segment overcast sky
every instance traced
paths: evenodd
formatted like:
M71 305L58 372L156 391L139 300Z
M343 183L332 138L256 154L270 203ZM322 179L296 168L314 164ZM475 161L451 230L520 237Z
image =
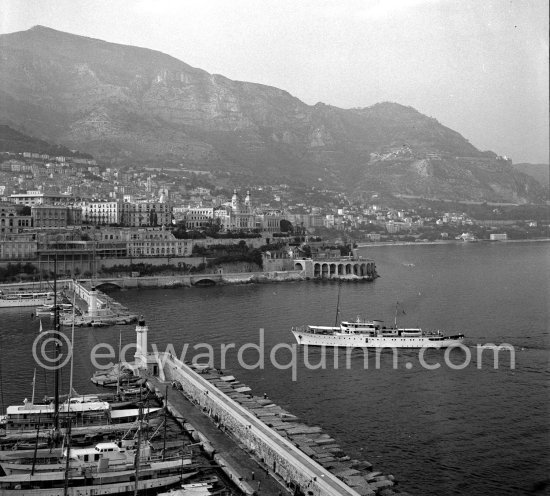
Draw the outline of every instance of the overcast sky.
M172 55L193 66L234 79L268 84L284 89L309 104L320 102L345 108L369 106L384 100L411 106L459 132L478 148L509 156L516 162L549 162L548 44L549 0L2 0L0 10L0 33L24 30L38 24L61 30L114 42L152 48Z

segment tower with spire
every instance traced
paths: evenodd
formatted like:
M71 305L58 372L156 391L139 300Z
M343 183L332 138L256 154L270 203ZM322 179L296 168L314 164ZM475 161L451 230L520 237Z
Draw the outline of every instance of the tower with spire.
M231 199L230 228L241 229L250 229L255 227L255 220L252 205L250 191L247 191L244 201L242 201L238 194L236 188Z
M238 194L236 189L234 189L233 195L231 201L231 206L233 213L240 213L240 203Z

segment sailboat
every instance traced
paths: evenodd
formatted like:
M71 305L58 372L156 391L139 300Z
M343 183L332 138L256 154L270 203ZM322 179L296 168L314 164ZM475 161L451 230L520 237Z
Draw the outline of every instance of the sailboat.
M0 477L0 496L13 496L17 494L28 496L86 496L120 494L138 494L146 490L167 488L199 474L197 466L193 464L191 458L183 459L179 457L169 460L146 459L138 464L140 477L136 477L136 468L111 466L109 457L98 458L97 465L84 464L80 467L70 468L68 473L63 469L48 471L37 471L33 474L29 471ZM101 450L114 449L108 446L96 445L93 453L80 455L83 457L101 455Z
M60 405L59 398L59 366L55 370L55 392L53 402L41 403L34 403L34 391L36 371L34 377L32 398L30 402L25 398L22 404L7 406L5 420L6 435L25 437L25 434L33 433L38 429L45 433L51 431L51 437L59 436L60 421L70 419L73 425L81 427L110 423L110 406L107 402L97 399L69 398ZM54 332L59 334L59 321L57 309L57 285L54 271L54 307L56 311L54 317ZM56 344L55 353L55 358L57 361L59 354L58 344ZM39 332L43 331L41 320ZM72 387L72 370L71 372L71 389Z
M0 478L0 496L13 496L21 493L32 496L85 496L119 494L139 494L146 490L167 488L199 474L198 469L191 457L181 453L168 458L164 451L157 455L153 454L151 446L148 442L142 443L143 416L140 408L137 442L132 439L117 442L101 442L90 448L76 449L72 448L70 442L70 430L66 434L66 447L59 453L42 454L42 458L37 462L36 449L31 461L30 456L17 458L16 454L9 453L0 457L0 472L7 474Z
M156 457L152 455L150 446L146 445L142 446L141 438L143 411L140 406L137 446L129 449L127 444L99 443L92 448L78 449L71 448L71 427L78 417L80 409L73 409L73 405L84 408L88 405L95 405L97 401L86 401L82 398L72 397L72 378L73 364L71 360L71 378L68 399L62 404L67 407L59 409L59 397L57 383L55 405L41 405L38 409L51 421L55 430L59 428L59 412L66 412L65 423L68 427L65 432L64 440L66 447L62 449L63 457L46 456L42 463L37 463L38 435L42 421L39 415L36 426L36 443L31 463L28 457L10 457L0 463L0 474L8 474L0 477L0 496L13 496L18 493L30 496L86 496L118 494L138 494L146 490L167 488L199 473L190 456L185 458L183 452L181 456L167 458L164 453ZM12 407L8 407L8 422L14 420L10 416ZM71 348L74 342L74 329Z
M73 362L71 358L71 366L69 396L64 402L60 404L59 383L59 368L55 368L55 388L53 401L42 403L34 403L34 387L31 403L26 398L22 404L8 406L3 423L7 436L13 439L34 437L34 433L39 429L44 437L60 439L60 424L69 425L69 419L71 427L88 428L111 424L121 424L135 421L138 416L138 409L134 408L116 410L106 401L102 400L96 395L81 395L73 397L72 378ZM54 318L54 332L59 333L59 316L56 310ZM144 412L148 417L162 408L150 407ZM74 327L73 325L71 344L74 343ZM54 276L54 295L56 295L56 280ZM54 305L57 310L57 297L54 296ZM56 361L60 351L55 347ZM40 320L40 332L42 332L42 324ZM75 307L73 303L73 321Z

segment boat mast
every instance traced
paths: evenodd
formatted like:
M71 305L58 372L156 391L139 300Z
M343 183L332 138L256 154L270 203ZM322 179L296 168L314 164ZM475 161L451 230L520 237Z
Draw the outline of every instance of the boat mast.
M59 430L59 349L60 345L59 328L59 316L57 302L57 253L54 260L54 316L55 360L55 365L56 363L54 374L55 378L54 387L54 428L56 435Z
M338 289L337 306L336 308L335 323L334 327L338 326L339 308L340 303L341 285L341 281L339 281Z
M140 460L141 442L142 420L143 410L143 405L141 402L139 405L138 428L137 448L135 456L135 477L134 496L138 496L139 488L139 472Z
M168 386L166 386L165 391L165 395L164 416L164 427L163 444L162 461L166 460L165 459L166 447L167 420L168 398Z
M398 305L398 301L396 301L395 311L394 316L394 328L397 328L397 313Z
M69 412L67 417L68 425L66 431L66 444L67 448L66 459L65 471L64 490L64 496L68 496L69 484L70 459L71 441L71 430L72 420Z
M33 456L33 460L31 472L31 476L34 475L35 467L36 466L37 452L39 439L40 423L40 416L39 414L38 420L36 434L34 451Z
M119 330L119 347L118 354L119 358L118 365L117 389L117 398L120 398L121 391L120 387L121 375L121 340L122 330Z
M68 399L67 401L69 414L70 416L70 400L72 396L73 386L74 357L74 341L75 319L75 312L76 294L75 285L73 281L73 299L72 318L71 341L71 356L70 354L71 359L70 380Z
M36 367L34 370L33 381L32 386L33 384L32 396L31 400L31 404L34 404L35 395L35 391L36 375Z

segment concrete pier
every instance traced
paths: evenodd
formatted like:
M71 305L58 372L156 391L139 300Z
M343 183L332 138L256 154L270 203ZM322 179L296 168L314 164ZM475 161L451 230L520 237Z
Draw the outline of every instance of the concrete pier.
M92 325L92 323L103 323L107 325L118 324L128 324L137 321L137 315L131 314L129 310L109 296L100 291L89 282L82 282L69 280L64 291L65 294L70 301L74 300L79 313L75 318L75 325L79 326L86 325ZM61 318L61 325L72 325L72 315Z
M273 495L286 494L284 483L278 481L269 475L265 468L252 458L235 439L229 436L200 409L190 402L182 392L173 388L170 381L161 381L156 377L147 376L148 387L163 399L168 411L202 447L205 453L211 457L226 474L229 479L246 495L251 495L257 492L259 482L261 490L260 494Z
M163 396L167 385L176 384L179 389L169 388L167 404L169 409L176 417L185 418L192 429L200 432L195 437L211 452L218 456L229 470L232 479L247 483L242 489L245 494L252 494L246 491L256 490L257 494L301 494L311 496L369 496L380 495L389 496L400 492L394 487L394 478L373 470L371 464L365 461L352 460L343 453L334 440L318 427L300 424L295 417L266 399L252 397L248 392L249 388L236 382L233 376L224 376L217 372L207 369L197 371L169 354L161 353L147 355L147 377L150 388ZM258 482L263 489L259 493L253 484ZM230 443L238 442L239 449Z

